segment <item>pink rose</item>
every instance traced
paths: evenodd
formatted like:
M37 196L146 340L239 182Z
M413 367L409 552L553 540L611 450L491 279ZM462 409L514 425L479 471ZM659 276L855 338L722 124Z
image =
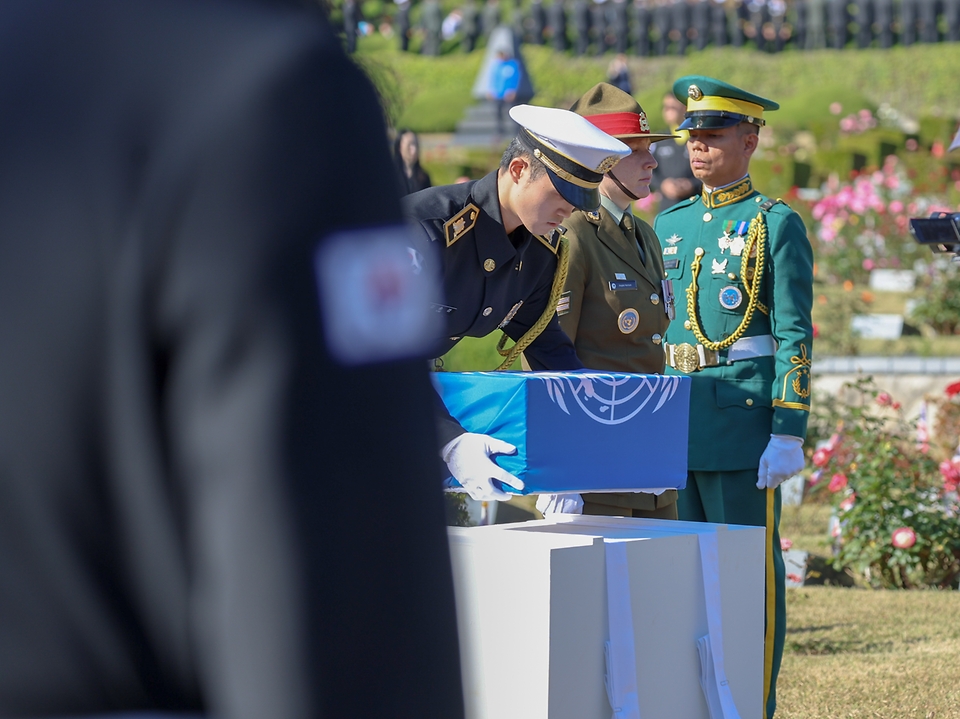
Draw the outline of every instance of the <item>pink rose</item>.
M880 392L876 398L877 404L881 406L890 406L892 403L892 399L889 393L885 392Z
M803 577L795 573L786 573L786 578L792 582L798 584L803 584Z
M893 402L892 407L893 410L900 410L901 408L901 403L899 402Z
M829 491L836 493L848 486L848 479L846 475L842 473L835 473L832 477L828 485Z
M856 498L856 494L852 494L844 499L839 505L839 509L844 512L849 511L854 506Z
M867 258L863 260L862 265L863 269L867 271L871 271L874 267L874 263L872 259Z
M820 448L813 453L812 460L815 467L824 467L829 461L832 455L830 451L825 448Z
M915 545L916 541L916 534L912 528L906 527L901 527L892 533L891 541L894 547L902 549L908 549Z
M793 545L792 539L785 538L781 538L780 542L782 551L787 551L791 549Z

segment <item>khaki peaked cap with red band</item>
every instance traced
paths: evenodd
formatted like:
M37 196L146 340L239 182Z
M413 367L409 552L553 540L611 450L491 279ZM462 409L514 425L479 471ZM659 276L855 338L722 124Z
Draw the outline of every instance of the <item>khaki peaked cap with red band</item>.
M641 106L631 95L608 83L601 82L585 93L570 109L586 119L599 129L618 139L649 139L654 142L678 137L670 134L651 133L647 117Z

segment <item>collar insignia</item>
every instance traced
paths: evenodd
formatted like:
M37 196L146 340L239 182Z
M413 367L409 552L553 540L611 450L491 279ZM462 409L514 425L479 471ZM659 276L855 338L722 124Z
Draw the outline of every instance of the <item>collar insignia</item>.
M753 193L752 179L748 176L741 181L730 186L709 193L704 189L701 196L704 205L708 208L712 209L735 203Z

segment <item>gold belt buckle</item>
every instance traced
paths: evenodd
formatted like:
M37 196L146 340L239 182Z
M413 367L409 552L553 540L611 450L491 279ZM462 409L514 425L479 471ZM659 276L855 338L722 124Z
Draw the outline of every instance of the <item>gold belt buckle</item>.
M675 368L681 372L689 374L699 370L699 356L696 348L688 343L683 343L674 346L673 355Z

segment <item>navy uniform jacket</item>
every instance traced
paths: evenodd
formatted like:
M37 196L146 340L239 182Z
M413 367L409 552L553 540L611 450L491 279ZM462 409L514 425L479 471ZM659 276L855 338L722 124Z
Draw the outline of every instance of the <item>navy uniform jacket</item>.
M0 96L5 118L0 140L0 664L0 717L187 712L232 719L343 717L463 717L456 626L441 493L432 476L436 449L426 357L346 367L332 357L322 331L334 305L321 301L314 258L330 234L361 218L372 225L402 224L380 107L367 79L344 55L340 41L320 19L243 2L8 0L0 5ZM354 500L359 488L393 498L361 509Z
M438 338L432 354L438 357L446 353L463 337L483 337L501 328L515 342L534 325L547 307L557 265L558 232L549 238L531 235L522 225L508 237L503 227L497 190L497 170L477 181L427 189L403 198L404 215L421 231L421 239L432 245L424 255L441 257L444 296L436 299L435 308L446 319L444 336ZM533 370L569 370L582 368L572 344L555 317L524 353ZM441 423L441 446L462 431L453 425L448 434Z

